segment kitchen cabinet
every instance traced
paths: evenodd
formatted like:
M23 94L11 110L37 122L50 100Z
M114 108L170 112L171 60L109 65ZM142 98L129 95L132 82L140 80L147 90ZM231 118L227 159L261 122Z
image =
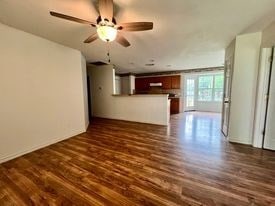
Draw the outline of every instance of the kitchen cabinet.
M171 76L171 89L180 89L181 87L181 76L179 75L175 76Z
M150 77L149 79L148 77L149 83L149 84L152 83L161 83L162 81L160 77Z
M179 114L180 112L180 98L171 98L170 111L171 114Z
M162 89L171 89L171 77L169 76L162 76L164 77L160 77L160 81L162 84Z
M136 78L135 81L135 90L138 91L145 91L149 90L150 86L149 83L150 85L150 79L148 78Z
M143 86L143 82L141 78L136 78L135 81L135 90L137 91L141 91Z
M179 75L175 75L177 76L166 76L148 77L136 78L135 83L135 87L136 91L146 91L150 90L150 83L162 83L162 88L163 90L176 89L180 89L181 87L181 76Z

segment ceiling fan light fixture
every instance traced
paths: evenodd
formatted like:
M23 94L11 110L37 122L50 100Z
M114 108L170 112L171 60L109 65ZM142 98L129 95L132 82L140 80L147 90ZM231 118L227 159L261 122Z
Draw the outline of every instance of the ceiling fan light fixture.
M97 32L100 39L106 42L110 42L115 40L117 36L117 29L111 26L105 25L101 26L100 25L97 29Z

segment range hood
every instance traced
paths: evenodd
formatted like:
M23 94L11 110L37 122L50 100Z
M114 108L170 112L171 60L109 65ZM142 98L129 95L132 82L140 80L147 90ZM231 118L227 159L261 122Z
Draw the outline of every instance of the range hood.
M162 87L162 83L150 83L150 87Z

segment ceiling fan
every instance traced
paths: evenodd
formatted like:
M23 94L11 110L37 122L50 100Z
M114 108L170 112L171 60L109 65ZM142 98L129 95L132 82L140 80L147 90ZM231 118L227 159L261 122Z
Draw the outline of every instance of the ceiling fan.
M97 28L97 32L86 39L83 43L91 43L99 38L104 41L107 42L115 41L125 47L129 47L130 45L129 41L119 32L122 31L138 31L153 30L153 22L134 22L117 24L116 20L114 17L114 7L113 0L99 0L99 15L96 21L96 23L70 16L52 11L49 12L52 16L79 23L86 24L90 25Z

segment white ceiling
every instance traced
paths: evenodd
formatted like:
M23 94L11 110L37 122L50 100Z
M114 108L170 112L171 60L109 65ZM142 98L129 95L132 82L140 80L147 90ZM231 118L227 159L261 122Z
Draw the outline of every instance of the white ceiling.
M125 48L114 42L110 46L112 63L116 64L118 72L147 72L188 69L210 67L222 66L224 59L224 49L236 35L241 33L258 21L274 11L275 7L275 0L115 0L116 8L116 18L118 22L143 21L154 21L154 28L152 31L123 33L131 43L131 47ZM82 51L88 62L97 61L107 61L107 44L99 40L90 44L84 44L83 42L90 34L95 33L95 28L84 25L55 18L49 15L50 10L93 21L97 18L97 0L0 0L0 22L28 32L76 49ZM154 59L155 66L146 68L145 64L151 63Z

